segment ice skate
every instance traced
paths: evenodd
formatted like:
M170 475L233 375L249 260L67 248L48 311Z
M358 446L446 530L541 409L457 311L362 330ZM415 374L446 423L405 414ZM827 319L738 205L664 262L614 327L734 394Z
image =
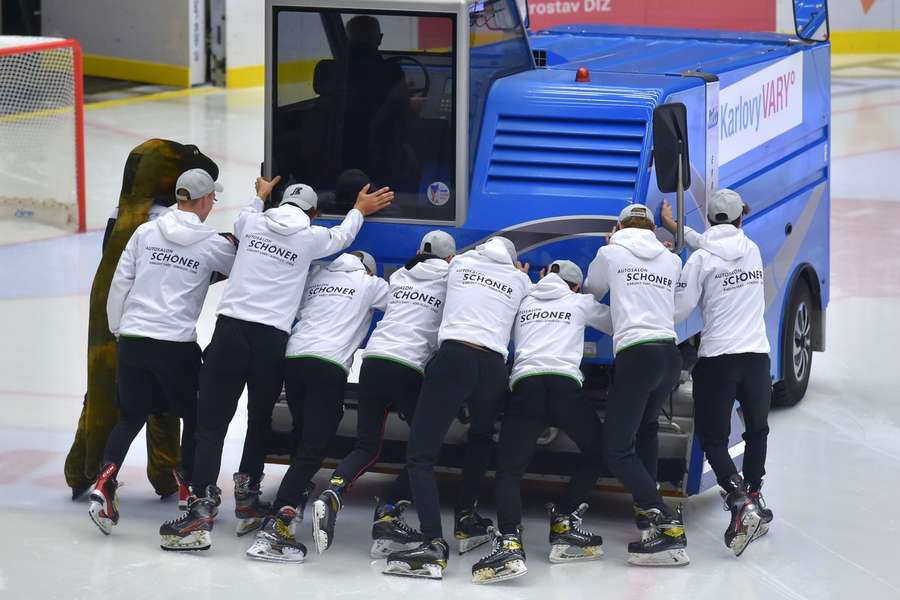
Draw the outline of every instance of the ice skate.
M261 481L251 486L251 477L244 473L234 473L233 478L234 482L235 516L237 520L236 531L236 536L242 536L259 528L264 520L273 508L267 503L261 502L260 497L261 493L260 488Z
M210 549L211 543L211 534L221 491L216 487L211 485L207 487L205 496L194 498L190 503L188 509L181 517L165 522L160 528L161 548L168 551L198 551Z
M393 553L416 548L424 541L421 533L411 527L404 521L402 514L410 505L410 501L402 500L393 504L389 504L378 501L375 511L372 530L373 543L369 554L374 558L384 558Z
M652 528L652 533L641 541L629 543L628 548L629 555L627 559L628 563L640 566L680 566L689 564L689 558L686 552L687 541L680 513L675 516L668 516L663 514L657 509L650 509L645 511L650 517Z
M527 573L526 558L520 534L507 534L494 537L494 547L492 552L478 561L472 568L472 582L476 584L485 584L498 582L519 577Z
M761 522L761 515L756 505L751 498L745 483L739 474L735 474L730 479L733 490L727 494L723 492L724 510L731 513L730 523L724 535L724 544L733 551L736 556L740 556L755 537Z
M274 515L267 517L261 529L256 535L255 541L246 553L249 558L273 562L296 563L303 562L307 553L306 547L295 538L295 526L300 514L294 507L284 506Z
M767 508L764 497L762 495L760 490L750 490L750 497L756 505L761 518L760 524L753 539L754 540L758 539L768 533L770 523L771 523L774 517L773 512Z
M117 490L118 484L116 477L118 470L117 465L110 463L104 467L94 485L89 497L90 501L89 510L90 517L103 534L110 535L113 526L117 525L119 519Z
M459 544L459 554L463 554L487 543L491 541L492 537L491 529L493 522L487 518L481 517L474 508L455 511L455 519L454 536Z
M550 519L550 531L549 538L551 549L549 560L554 563L563 563L567 562L599 559L603 556L602 537L581 528L582 519L589 506L583 502L575 511L569 514L558 513L554 504L548 504L547 508Z
M334 538L334 530L337 514L342 506L341 498L337 492L332 489L326 489L313 504L312 533L317 552L320 554L330 548Z
M173 475L178 486L178 506L180 510L187 510L192 498L190 486L183 472L179 469L173 469Z
M447 565L449 554L449 547L446 541L440 537L428 542L423 542L418 548L392 553L387 558L387 564L383 574L434 579L442 579L443 571Z

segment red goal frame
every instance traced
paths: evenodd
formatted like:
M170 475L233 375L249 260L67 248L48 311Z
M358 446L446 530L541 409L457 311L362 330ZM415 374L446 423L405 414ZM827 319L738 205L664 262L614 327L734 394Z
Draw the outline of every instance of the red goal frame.
M86 229L86 200L84 164L84 127L83 112L84 108L83 93L83 67L82 50L78 41L73 39L62 39L45 42L32 43L0 49L0 56L5 56L30 52L36 52L64 48L68 48L72 51L74 88L75 146L76 192L78 216L77 231L83 233Z

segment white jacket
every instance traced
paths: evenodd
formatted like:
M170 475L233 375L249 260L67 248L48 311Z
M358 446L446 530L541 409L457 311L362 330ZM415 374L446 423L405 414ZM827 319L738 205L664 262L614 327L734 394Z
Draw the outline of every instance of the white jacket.
M698 357L711 357L726 354L753 353L768 353L770 349L765 323L764 271L758 247L743 231L729 224L712 226L702 236L689 228L685 228L685 238L694 251L685 264L676 296L676 322L686 318L699 303L704 323Z
M506 360L513 322L522 300L532 286L529 278L514 267L504 244L498 240L493 240L455 257L450 264L444 315L438 335L439 345L448 340L456 340L482 346L501 354Z
M378 357L390 359L422 372L425 365L437 348L438 329L441 323L447 291L447 280L449 265L446 260L433 258L415 264L411 269L402 268L391 274L388 304L382 317L369 339L363 357Z
M233 244L206 225L194 213L173 209L151 222L144 223L136 229L120 257L107 299L107 314L110 331L115 335L138 336L170 341L188 342L197 340L196 326L213 272L228 275L236 254Z
M607 245L601 247L590 265L584 287L600 301L609 291L614 334L613 341L615 354L633 345L650 342L676 339L674 328L675 290L681 271L681 262L679 257L668 250L656 237L655 232L636 228L627 228L612 234Z
M262 212L263 201L256 197L240 214L235 224L235 235L240 241L233 269L217 311L218 315L271 326L290 333L293 319L297 312L306 282L311 261L339 252L352 243L363 224L363 215L356 209L349 211L341 224L330 228L311 225L310 220L304 212L295 206L287 205Z
M356 255L342 254L331 263L311 276L303 296L303 300L287 345L286 356L290 358L313 357L335 363L349 372L353 357L369 330L374 310L384 310L388 300L388 283L380 277L368 275L362 262Z
M613 333L609 307L597 302L592 295L572 292L568 284L555 273L550 273L534 286L522 303L516 318L513 334L515 358L510 380L510 389L519 380L527 376L548 374L568 376L581 383L584 379L580 367L583 356L585 327L590 326L609 334Z

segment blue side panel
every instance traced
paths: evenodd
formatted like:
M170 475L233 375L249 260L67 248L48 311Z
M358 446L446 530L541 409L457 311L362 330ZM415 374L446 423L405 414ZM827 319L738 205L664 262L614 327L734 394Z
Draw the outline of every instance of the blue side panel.
M766 272L766 325L771 346L772 374L775 381L781 379L781 343L782 319L787 296L798 271L804 265L810 265L818 275L824 307L828 302L830 238L830 74L828 45L823 45L804 52L803 120L802 124L735 159L720 169L720 185L737 190L752 209L745 225L746 233L759 245ZM746 76L746 69L723 77L723 86L741 75Z

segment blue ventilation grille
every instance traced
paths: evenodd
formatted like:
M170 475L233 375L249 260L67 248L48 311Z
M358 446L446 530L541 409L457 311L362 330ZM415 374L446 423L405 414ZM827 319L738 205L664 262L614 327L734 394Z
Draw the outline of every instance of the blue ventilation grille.
M505 193L525 192L533 194L591 196L630 201L634 197L647 123L640 119L572 118L500 115L491 154L486 185L486 192Z

